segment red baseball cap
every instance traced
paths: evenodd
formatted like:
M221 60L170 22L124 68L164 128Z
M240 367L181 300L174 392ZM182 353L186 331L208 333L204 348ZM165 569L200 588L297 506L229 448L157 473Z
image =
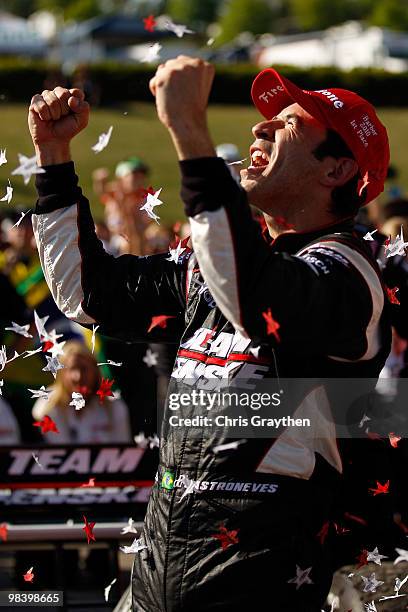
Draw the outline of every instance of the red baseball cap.
M302 108L326 127L335 130L343 139L353 154L358 164L362 178L358 183L359 196L365 186L367 188L365 204L370 202L383 191L390 159L389 145L386 129L380 121L373 106L357 94L348 90L336 88L314 91L302 90L272 68L267 68L259 73L254 80L251 91L253 102L264 117L270 119L277 116L285 107L297 102Z

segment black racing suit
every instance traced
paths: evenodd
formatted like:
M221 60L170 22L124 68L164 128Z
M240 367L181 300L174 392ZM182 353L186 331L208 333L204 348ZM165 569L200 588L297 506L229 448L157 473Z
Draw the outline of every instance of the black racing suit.
M181 342L172 377L172 392L181 388L215 390L222 380L231 385L238 381L248 388L270 379L271 388L280 389L282 379L314 379L302 395L294 393L290 413L314 417L314 433L305 440L299 432L283 426L267 437L243 438L221 452L218 445L229 444L228 430L168 426L169 407L164 411L159 468L148 506L141 542L146 547L136 554L132 578L134 609L149 612L185 612L263 610L316 612L320 610L330 586L332 570L327 548L318 534L331 512L335 491L341 481L344 459L335 428L321 416L328 396L315 384L316 378L376 378L389 352L390 337L385 296L376 265L348 222L307 233L284 233L272 243L265 241L247 203L246 195L232 178L223 160L214 157L181 162L182 195L191 224L193 251L186 248L175 263L165 254L146 257L108 255L96 236L88 202L79 189L72 163L46 167L46 173L37 175L38 201L33 221L44 273L58 306L69 317L85 325L100 324L100 332L127 341ZM167 315L165 322L152 327L152 317ZM305 570L303 586L291 580Z

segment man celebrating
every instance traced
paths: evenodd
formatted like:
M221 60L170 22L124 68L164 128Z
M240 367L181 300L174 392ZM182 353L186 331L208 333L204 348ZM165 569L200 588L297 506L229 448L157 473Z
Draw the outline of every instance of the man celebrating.
M206 120L206 109L214 73L213 66L200 60L181 56L160 66L150 84L160 121L168 128L180 162L183 200L191 223L192 250L185 245L178 252L141 258L127 254L116 259L106 253L96 237L88 202L79 189L69 150L69 141L87 125L89 109L80 91L57 88L32 97L28 121L39 163L46 172L37 176L38 200L33 221L44 273L57 304L66 315L84 325L100 324L102 333L128 341L181 342L172 378L175 385L214 390L221 381L232 386L238 380L251 389L262 380L363 377L376 379L389 352L390 333L386 312L386 299L375 263L352 228L355 211L382 191L389 158L387 135L372 106L354 93L344 90L303 91L270 68L258 74L251 95L265 119L252 128L255 140L250 149L250 166L241 173L241 187L235 182L223 160L216 157ZM228 441L228 432L186 428L175 432L165 410L160 449L160 465L147 510L140 551L136 555L132 579L134 611L161 612L272 610L279 612L317 612L322 606L331 584L332 566L322 529L330 517L335 492L346 466L324 387L312 385L288 409L293 416L310 418L313 432L283 426L271 437ZM266 240L251 213L250 204L263 211L269 232Z

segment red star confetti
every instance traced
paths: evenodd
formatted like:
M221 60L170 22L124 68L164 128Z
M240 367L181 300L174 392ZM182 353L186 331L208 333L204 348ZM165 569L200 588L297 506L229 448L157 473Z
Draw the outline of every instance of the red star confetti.
M393 448L397 448L398 447L398 443L401 439L401 436L399 436L392 432L391 431L388 435L389 437L390 443Z
M165 328L167 327L167 320L173 318L175 318L175 316L167 315L158 315L152 317L150 325L147 331L148 334L152 329L156 327Z
M238 534L237 536L239 530L230 530L229 532L223 524L219 528L220 533L210 536L215 539L219 540L220 543L223 551L225 549L229 546L238 543Z
M326 538L328 534L330 523L329 521L326 521L323 525L319 532L318 532L316 536L319 540L321 545L323 545Z
M143 18L144 25L144 29L149 32L153 32L156 25L156 21L153 15L149 15L147 18Z
M112 385L116 381L102 378L100 386L96 393L99 397L101 403L104 401L105 397L113 397L113 393L111 389Z
M358 516L352 514L348 512L345 512L344 514L344 518L355 521L356 522L364 526L367 526L367 522L362 518Z
M33 582L34 577L34 573L32 572L33 568L32 566L23 576L25 582Z
M379 494L385 494L389 493L389 486L390 482L389 480L383 485L377 481L376 480L377 488L369 488L369 489L373 494L375 496Z
M88 482L80 485L81 488L85 488L94 487L95 485L95 479L94 477L90 477Z
M6 523L2 523L1 525L0 523L0 539L4 542L8 541L7 540L8 534L8 527Z
M87 518L83 515L83 519L85 524L85 526L81 529L85 531L87 538L88 544L88 546L91 540L96 541L96 539L93 533L93 529L95 525L95 522L88 522Z
M53 342L49 341L50 340L45 340L42 344L42 350L43 352L47 352L54 346Z
M358 568L365 566L363 565L368 565L368 558L367 560L368 554L368 550L364 549L363 549L357 558L358 564L356 569L360 569Z
M280 342L280 338L277 330L280 328L280 324L276 321L273 318L270 307L266 312L262 312L262 315L266 322L267 326L267 333L268 335L273 334L278 342Z
M53 433L60 433L55 423L52 418L51 418L47 415L45 415L43 419L39 421L34 422L33 426L40 427L43 434L46 433L52 432Z
M386 290L388 298L391 304L401 305L397 297L396 298L396 294L399 290L399 288L398 287L390 288L386 287Z
M147 189L142 187L141 189L140 187L140 196L143 198L147 198L147 196L148 194L153 195L155 194L155 189L151 186L150 185Z

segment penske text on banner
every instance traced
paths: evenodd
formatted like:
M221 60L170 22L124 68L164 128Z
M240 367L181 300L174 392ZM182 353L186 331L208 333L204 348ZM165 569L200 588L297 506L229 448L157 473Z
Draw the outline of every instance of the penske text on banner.
M10 446L0 448L0 514L4 519L28 508L32 513L59 515L66 513L66 506L96 506L102 514L109 508L109 516L122 515L127 512L127 506L131 507L133 514L138 513L143 517L146 504L157 468L158 456L157 449L143 448L127 445L102 445L62 446L56 445L46 447Z

